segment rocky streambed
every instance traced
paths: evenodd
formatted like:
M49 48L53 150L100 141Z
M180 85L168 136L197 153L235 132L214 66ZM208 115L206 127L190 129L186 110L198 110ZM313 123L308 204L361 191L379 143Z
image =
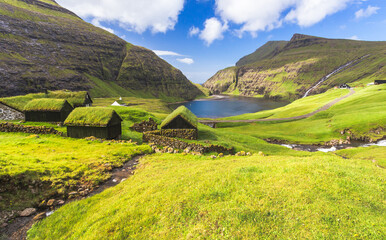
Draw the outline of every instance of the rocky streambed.
M350 143L346 143L331 145L314 145L294 144L288 144L280 143L280 146L281 145L294 150L303 151L315 152L319 151L324 152L331 152L344 149L347 149L359 147L382 146L386 146L386 141L385 139L372 143L368 143L360 141L351 141Z

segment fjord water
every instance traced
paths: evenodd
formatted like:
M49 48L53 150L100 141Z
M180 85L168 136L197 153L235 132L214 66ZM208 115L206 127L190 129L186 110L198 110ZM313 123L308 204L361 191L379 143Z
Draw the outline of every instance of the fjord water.
M290 102L284 101L276 101L268 99L236 96L215 95L210 99L200 99L172 106L173 108L182 105L186 106L189 109L198 117L203 118L219 118L233 116L242 114L247 113L252 113L267 110L273 109L287 105Z

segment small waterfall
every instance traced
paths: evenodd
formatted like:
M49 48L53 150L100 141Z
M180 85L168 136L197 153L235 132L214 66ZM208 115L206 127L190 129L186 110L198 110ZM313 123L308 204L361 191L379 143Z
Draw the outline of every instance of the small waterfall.
M359 63L363 58L370 56L370 54L363 56L355 60L349 62L345 64L340 66L336 69L327 75L325 76L321 79L313 86L307 90L303 97L307 97L310 92L315 89L325 81L333 75L343 70L349 66L355 64Z

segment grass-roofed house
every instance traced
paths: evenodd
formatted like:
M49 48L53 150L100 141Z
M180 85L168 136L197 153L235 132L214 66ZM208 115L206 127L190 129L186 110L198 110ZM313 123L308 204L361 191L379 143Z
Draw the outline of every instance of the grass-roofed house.
M75 108L80 107L91 107L93 103L92 99L87 91L82 91L74 92L67 90L59 90L57 91L48 91L47 96L48 97L50 98L65 99Z
M189 139L198 139L198 130L197 128L198 124L198 120L196 116L188 109L184 106L180 106L169 115L164 120L161 125L161 136L174 137Z
M73 108L66 99L62 99L43 98L39 99L35 99L30 101L26 104L24 108L25 118L26 121L37 122L64 122L68 115L72 112Z
M45 93L33 93L25 95L16 96L3 98L0 99L1 102L17 110L22 112L24 108L31 100L44 98L57 99L64 99L68 101L74 108L79 107L87 107L92 106L93 102L89 94L85 91L73 92L66 90L59 90L55 91L48 91Z
M112 109L108 108L94 107L81 107L75 109L68 117L64 123L67 127L67 136L74 138L83 138L93 136L98 138L109 139L120 139L122 132L121 124L122 120L120 116Z

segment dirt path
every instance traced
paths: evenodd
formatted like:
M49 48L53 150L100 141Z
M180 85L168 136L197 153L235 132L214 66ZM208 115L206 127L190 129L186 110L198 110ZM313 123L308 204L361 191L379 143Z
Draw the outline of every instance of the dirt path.
M354 94L355 92L354 90L350 90L350 93L342 97L336 99L316 110L310 113L303 115L293 117L283 118L262 119L239 120L199 120L200 123L206 124L227 123L249 123L260 122L277 121L281 121L298 120L307 118L312 116L322 111L324 111L328 109L335 104L348 97Z
M14 219L5 227L0 229L0 240L26 240L27 232L32 226L35 222L34 217L40 214L47 213L52 210L47 209L44 211L38 211L37 213L27 217L18 217ZM102 192L106 189L113 187L125 180L133 174L138 164L140 159L144 155L140 155L133 158L124 164L122 167L113 169L111 173L111 177L110 179L88 194L86 197L90 197L94 195ZM66 204L75 200L79 200L84 197L80 197L66 201Z

